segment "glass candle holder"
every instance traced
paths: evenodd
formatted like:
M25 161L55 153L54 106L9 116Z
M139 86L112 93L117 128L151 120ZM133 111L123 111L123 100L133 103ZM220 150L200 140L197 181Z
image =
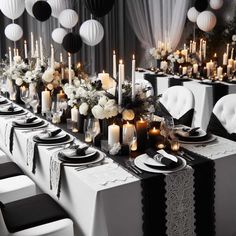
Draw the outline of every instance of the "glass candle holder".
M180 145L179 140L178 139L174 139L170 141L171 149L171 150L177 152L175 151L179 151Z
M72 128L72 121L69 117L67 120L66 118L67 128L67 129L71 130Z
M72 132L77 133L78 131L78 122L76 122L72 121Z
M93 136L90 132L86 131L88 132L85 132L85 142L87 143L91 143L93 140Z

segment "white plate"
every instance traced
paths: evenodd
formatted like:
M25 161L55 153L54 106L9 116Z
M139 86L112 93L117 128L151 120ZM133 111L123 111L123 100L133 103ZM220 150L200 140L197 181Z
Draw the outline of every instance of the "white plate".
M175 172L181 170L186 167L186 162L183 158L179 157L182 161L182 165L181 165L176 168L170 170L158 170L147 166L143 163L149 163L151 158L146 154L143 154L135 158L134 163L136 166L142 170L153 173L161 173L166 174Z
M193 136L189 136L185 137L180 135L178 135L184 138L193 139L194 141L194 139L203 137L207 135L206 131L202 130L203 129L199 129L195 132L198 132L198 135Z
M40 141L55 140L59 139L64 138L67 134L63 132L61 132L55 136L51 137L49 137L41 138L39 134L38 136L40 140Z
M48 125L45 121L45 123L39 126L33 127L26 127L28 126L24 127L15 127L15 129L24 130L29 130L33 129L34 130L43 128L48 126Z
M193 141L195 140L189 141L183 141L179 140L180 143L185 144L204 144L209 143L215 141L217 137L213 135L210 135L212 136L208 139L203 141Z
M162 167L165 166L165 165L157 161L152 158L148 157L149 156L146 154L142 154L145 155L147 156L147 157L145 161L143 162L146 164L158 167ZM176 162L178 161L176 157L172 155L169 155L168 159L170 159Z
M37 118L37 120L32 121L34 122L26 123L25 120L19 120L15 121L17 125L31 126L33 123L33 125L38 124L42 122L42 119Z
M90 164L94 164L100 162L104 159L106 155L103 153L97 150L95 151L98 151L99 155L97 158L97 159L94 160L89 162L83 163L69 163L63 162L63 165L66 166L85 166Z

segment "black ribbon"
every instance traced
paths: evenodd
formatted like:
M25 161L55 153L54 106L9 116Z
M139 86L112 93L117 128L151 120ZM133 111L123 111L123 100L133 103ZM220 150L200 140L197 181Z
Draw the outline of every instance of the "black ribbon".
M212 133L218 136L220 136L227 139L234 141L236 141L236 133L233 133L229 134L228 132L223 126L219 120L214 113L212 113L207 129L207 131Z
M215 83L203 82L199 82L202 84L211 85L213 89L213 105L215 105L218 100L222 97L228 94L228 89L229 89L228 85L220 83Z
M174 121L175 125L180 124L181 124L191 127L193 117L194 113L194 109L193 108L191 109L184 114L178 119L177 119L173 117ZM161 102L159 102L159 105L157 110L156 113L159 116L171 116L172 118L172 116L169 112Z
M183 82L188 82L193 81L189 79L177 78L172 77L170 78L169 79L168 84L169 82L169 87L176 86L183 86Z

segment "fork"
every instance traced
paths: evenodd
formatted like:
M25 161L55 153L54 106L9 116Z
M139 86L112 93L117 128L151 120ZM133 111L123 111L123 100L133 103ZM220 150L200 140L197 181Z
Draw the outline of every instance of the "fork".
M189 161L194 161L194 158L188 154L181 150L182 151L178 151L178 155L179 155Z
M142 171L135 166L133 159L129 158L129 159L125 161L126 167L130 169L137 174L142 174Z

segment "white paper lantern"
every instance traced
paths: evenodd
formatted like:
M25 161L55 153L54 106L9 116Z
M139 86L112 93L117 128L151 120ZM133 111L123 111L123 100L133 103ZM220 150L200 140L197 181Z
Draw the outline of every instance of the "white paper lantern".
M190 21L195 23L197 20L197 18L200 12L197 11L195 7L191 7L188 11L187 16Z
M23 31L21 27L22 26L17 25L19 24L11 23L13 24L9 24L5 29L5 34L8 39L13 41L17 41L21 39L23 35Z
M64 27L70 29L74 27L78 22L78 15L74 10L70 9L65 9L67 10L63 10L60 14L58 20L59 18L59 23Z
M23 14L25 7L25 0L1 0L1 10L4 15L9 18L13 20L17 19L18 18Z
M37 2L37 0L25 0L25 7L29 15L32 15L30 16L34 17L32 10L32 8L35 2Z
M97 21L92 19L86 21L81 25L80 30L79 32L82 39L84 43L90 46L94 46L101 42L101 41L103 38L104 34L104 30L102 25Z
M223 5L223 0L210 0L210 7L215 10L216 10L220 9Z
M48 0L48 2L52 9L52 16L56 18L58 18L61 12L66 9L66 1L64 0Z
M61 44L62 44L63 39L67 33L67 31L65 29L61 28L57 28L55 29L54 29L51 36L52 36L52 38L56 43Z
M206 32L208 32L212 30L215 26L217 21L216 16L210 11L204 11L200 13L197 19L197 26L202 30Z

